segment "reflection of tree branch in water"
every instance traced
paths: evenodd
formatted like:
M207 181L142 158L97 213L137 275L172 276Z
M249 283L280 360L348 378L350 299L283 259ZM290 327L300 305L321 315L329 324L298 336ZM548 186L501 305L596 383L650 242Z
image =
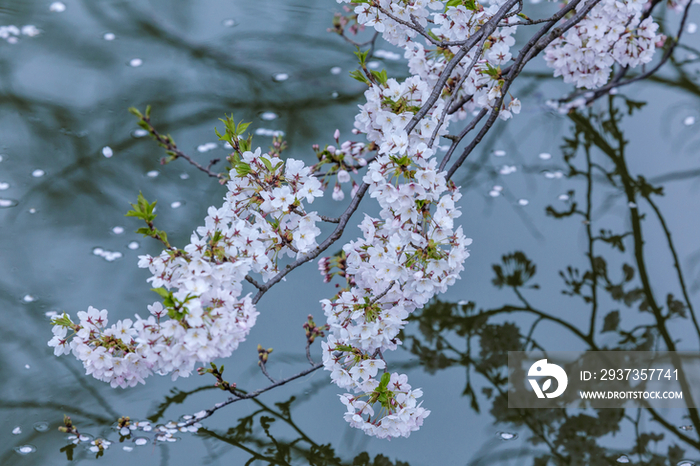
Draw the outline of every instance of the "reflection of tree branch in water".
M578 205L571 190L568 209L560 211L548 206L547 213L555 218L582 217L585 226L587 271L570 266L560 273L566 285L563 294L581 298L589 309L585 331L565 319L536 308L525 295L525 289L539 288L527 283L535 273L535 265L521 252L503 255L503 265L494 265L494 286L512 289L521 304L478 310L472 302L465 306L436 302L411 319L418 322L421 336L409 335L410 349L431 372L455 365L464 365L468 371L466 395L470 397L472 406L478 407L470 373L480 374L487 383L483 394L493 402L491 412L497 421L525 425L532 433L532 443L545 443L550 451L535 464L547 464L547 457L559 464L588 464L585 459L615 463L615 458L625 450L614 452L598 445L596 439L620 430L623 421L631 423L637 446L626 451L636 454L642 464L666 464L664 459L682 459L685 451L670 443L667 456L650 451L650 443L662 441L663 434L640 432L641 413L635 418L624 414L623 410L601 409L596 417L583 414L569 415L566 410L516 410L507 408L506 378L503 373L507 352L546 347L537 338L536 327L542 322L550 322L568 330L593 351L612 349L596 343L597 335L612 332L621 337L613 350L650 351L660 342L668 351L676 351L678 338L671 333L667 322L673 318L690 318L694 335L700 338L700 331L681 268L678 252L665 218L652 197L663 194L662 187L652 186L643 176L631 177L625 158L625 140L618 124L623 117L610 97L608 112L599 115L575 113L568 115L574 124L574 136L564 141L564 160L569 169L568 178L581 177L586 183L585 206ZM683 302L668 294L665 307L656 300L645 260L642 221L644 217L636 203L638 198L648 202L664 234L683 296ZM622 192L628 205L630 231L617 234L605 229L596 234L593 227L594 188L598 185ZM700 452L700 442L686 433L700 428L697 409L687 409L692 426L681 430L657 410L646 408L642 410L678 440ZM615 302L623 302L628 308L638 304L639 311L653 317L651 322L638 324L626 331L620 324L620 310L611 311L605 316L600 315L602 290ZM640 285L633 286L635 268L623 263L621 280L614 279L608 270L607 260L596 251L595 244L601 242L622 253L631 240L631 251ZM514 323L490 323L496 316L516 313L529 314L535 318L525 336ZM680 361L676 359L673 364L679 369L679 380L686 406L694 406L691 389ZM450 331L466 339L466 350L460 350L448 339ZM614 165L610 170L593 160L594 150L602 153ZM585 170L573 165L578 151L585 154ZM478 359L472 356L472 342L477 340L481 348ZM627 101L631 114L641 103ZM591 436L585 442L580 435ZM602 330L595 332L602 320Z

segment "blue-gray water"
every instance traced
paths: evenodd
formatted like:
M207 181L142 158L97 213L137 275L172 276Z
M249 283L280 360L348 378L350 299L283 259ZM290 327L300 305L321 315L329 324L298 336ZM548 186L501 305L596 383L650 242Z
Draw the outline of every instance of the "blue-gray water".
M457 464L535 464L535 458L549 457L550 464L611 464L623 453L635 464L674 464L681 458L700 459L697 432L674 428L692 423L683 410L662 411L667 427L642 414L635 431L636 410L619 419L609 412L568 412L568 419L541 409L516 417L487 395L492 383L484 376L502 371L504 351L523 347L535 318L531 312L495 312L507 304L523 306L512 289L494 287L492 265L514 251L523 251L537 266L536 275L520 291L531 306L588 333L592 304L562 293L564 283L558 272L573 266L583 275L590 267L586 215L558 219L546 214L547 205L564 212L572 203L558 198L572 189L579 210L587 214L587 178L570 175L562 146L575 137L581 142L571 163L586 172L585 141L597 134L615 146L615 131L596 119L611 109L605 99L581 122L546 110L544 101L564 94L569 87L547 76L541 62L535 63L515 93L523 102L523 112L509 123L498 123L456 177L464 185L460 223L474 242L461 279L441 300L448 303L471 302L494 315L485 323L463 315L457 307L437 304L406 328L403 348L387 356L390 365L407 370L413 386L424 388L424 405L432 411L423 428L409 438L388 442L365 437L341 420L344 410L326 373L318 372L261 396L259 402L237 402L209 418L200 434L179 434L179 442L124 449L112 424L122 415L165 422L207 408L226 398L218 389L188 393L213 382L198 375L172 383L169 378L151 377L145 386L117 391L87 376L73 357L55 358L45 342L51 337L47 311L77 312L91 306L108 309L112 319L131 317L153 301L146 271L136 268L137 255L160 252L158 245L132 232L141 225L124 215L139 191L158 202L158 224L175 244L185 244L210 205L221 204L222 188L182 160L161 167L162 150L147 138L134 137L135 121L126 108L153 105L153 123L202 163L227 154L221 147L201 154L196 147L216 140L213 129L225 113L254 122L252 128L283 130L290 145L287 155L312 161L311 144L329 144L336 127L347 138L364 88L347 75L355 63L350 46L326 30L339 6L332 0L193 1L65 0L65 12L49 12L49 1L7 0L0 2L0 25L37 25L42 34L10 44L0 39L0 189L0 199L17 201L14 207L0 208L0 465L54 465L84 462L179 465L268 464L390 464L374 458L379 454L410 465ZM691 303L700 306L700 197L698 181L700 174L700 90L697 61L682 62L695 50L681 49L659 78L624 89L627 98L648 103L630 116L624 97L611 103L624 115L618 126L626 141L625 164L634 179L641 175L665 194L652 197L670 232ZM606 290L622 280L621 264L629 263L636 273L623 291L642 286L634 244L643 240L643 260L656 300L666 309L667 293L684 302L666 235L652 207L637 193L643 236L624 235L624 253L596 240L594 255L605 259L610 283L597 267L598 295L593 339L586 342L550 319L540 321L530 337L549 350L575 350L640 344L664 345L651 313L638 311L640 300L615 301ZM318 301L335 293L333 285L323 285L313 262L274 288L259 304L260 317L248 340L226 362L226 379L249 391L267 384L256 365L256 346L275 347L268 367L273 377L284 377L305 367L303 324L308 313L323 318ZM621 235L632 230L633 218L613 161L594 141L589 152L593 163L590 220L592 237L607 229ZM82 431L114 442L99 460L82 446L66 451L66 436L57 431L67 413ZM697 350L700 343L687 311L663 323L680 350ZM646 324L652 335L628 342L621 332ZM605 315L620 311L620 328L602 334ZM382 63L395 78L406 75L403 60ZM330 200L313 204L321 212L332 216L340 207ZM111 262L92 253L96 246L123 256ZM525 5L528 16L544 14L552 5ZM274 403L290 400L292 423ZM276 418L268 434L261 428L260 416ZM663 434L663 439L641 441L636 433ZM516 165L517 173L498 175L502 165ZM23 456L14 450L25 444L37 449ZM690 48L697 46L697 33L683 39ZM271 138L256 135L255 144L267 147ZM494 184L504 187L501 196L490 197ZM262 112L274 112L278 119L262 120ZM517 433L517 437L504 441L500 432ZM284 82L272 80L277 73L289 74ZM110 159L102 155L106 145L114 152ZM48 431L33 428L46 421ZM347 239L359 232L351 225ZM696 8L690 20L700 22Z

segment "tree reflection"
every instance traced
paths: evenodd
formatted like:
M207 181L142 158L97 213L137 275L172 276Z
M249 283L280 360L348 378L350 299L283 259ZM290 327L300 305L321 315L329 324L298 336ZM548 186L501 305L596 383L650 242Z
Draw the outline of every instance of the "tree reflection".
M700 445L696 435L700 422L696 409L687 409L688 426L676 427L663 413L653 409L509 409L507 401L507 351L547 350L547 335L537 331L539 323L549 322L569 333L589 350L677 351L681 340L684 349L695 349L700 341L700 330L670 230L656 199L664 194L664 187L630 172L625 151L627 144L620 126L622 119L645 104L610 96L606 112L569 113L574 133L566 139L562 148L570 180L581 179L585 189L569 190L566 209L547 206L547 215L563 221L581 220L585 231L585 266L565 265L559 273L564 285L560 292L579 301L575 323L530 303L539 286L535 283L536 265L521 251L503 255L501 263L493 265L493 284L497 289L512 292L516 302L493 308L478 308L475 303L459 304L438 301L411 317L417 324L418 333L404 335L411 352L418 356L426 371L435 372L449 367L464 366L467 374L464 392L473 408L479 412L487 403L495 422L528 429L530 443L540 451L531 455L533 465L619 464L676 465L682 458L697 456ZM645 255L644 241L646 229L661 227L673 266L667 273L674 275L679 297L668 291L662 299L657 294L665 284L653 282ZM607 191L608 198L622 198L626 206L625 225L597 227L605 222L593 218L592 211L608 201L599 201ZM634 443L613 448L605 447L604 437L624 431L633 433ZM531 317L528 327L501 318L513 314L525 314ZM681 383L684 392L692 396L689 383L683 375ZM474 464L492 462L498 458L483 457ZM647 418L655 421L651 426L641 427ZM681 326L671 325L675 320L687 323Z

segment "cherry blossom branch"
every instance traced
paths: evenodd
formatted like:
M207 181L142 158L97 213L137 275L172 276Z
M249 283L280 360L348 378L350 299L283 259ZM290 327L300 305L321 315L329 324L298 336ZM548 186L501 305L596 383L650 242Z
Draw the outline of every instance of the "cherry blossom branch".
M457 65L483 36L488 37L497 27L500 20L519 0L510 0L504 4L494 16L488 21L473 35L469 38L451 60L449 61L435 85L427 101L404 128L407 134L410 134L423 117L429 112L442 93L443 87L451 76L452 72Z
M493 125L498 117L504 99L513 81L520 73L526 64L548 45L583 19L593 7L597 5L601 0L590 0L581 11L577 11L574 15L563 24L553 29L556 23L576 8L584 0L574 0L562 8L557 14L553 15L551 21L536 33L521 50L514 64L510 67L501 90L501 94L497 99L487 121L476 136L464 150L460 156L448 170L446 178L449 180L483 138Z

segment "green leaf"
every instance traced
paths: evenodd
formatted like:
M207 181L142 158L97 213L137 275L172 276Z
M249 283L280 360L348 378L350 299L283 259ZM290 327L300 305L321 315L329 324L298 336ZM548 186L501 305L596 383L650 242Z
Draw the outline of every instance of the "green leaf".
M234 168L235 168L238 175L239 176L245 176L251 172L251 168L249 164L242 162L238 163Z
M359 70L354 70L350 72L350 76L354 79L363 83L370 85L370 83L366 76Z
M246 129L250 126L251 122L249 122L245 123L241 121L238 125L236 131L237 134L239 135L246 131Z
M155 292L163 298L168 298L172 296L172 292L169 291L164 288L160 287L161 288L153 288L150 290Z
M372 75L383 85L385 85L388 79L387 75L386 70L382 70L381 72L373 70L374 71L371 71Z
M354 54L358 57L360 65L364 66L366 62L367 57L369 53L369 49L364 52L363 52L358 49Z
M271 163L266 157L262 157L258 160L261 160L267 169L268 171L272 172L273 170L273 168Z
M389 372L385 372L382 376L380 380L380 383L378 387L377 391L384 390L387 388L390 381L391 376Z

